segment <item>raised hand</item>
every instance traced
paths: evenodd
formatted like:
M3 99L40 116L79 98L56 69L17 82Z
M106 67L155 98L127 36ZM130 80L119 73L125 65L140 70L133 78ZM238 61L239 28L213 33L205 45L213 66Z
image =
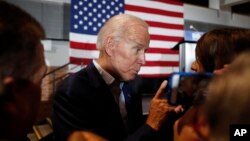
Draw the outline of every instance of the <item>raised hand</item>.
M173 112L178 113L184 110L182 108L181 106L173 106L169 105L167 99L163 97L164 93L164 91L167 85L167 81L165 80L164 80L161 85L159 89L157 91L151 102L150 106L149 113L146 123L150 126L155 130L157 131L161 126L162 124L166 119L168 115L168 114Z

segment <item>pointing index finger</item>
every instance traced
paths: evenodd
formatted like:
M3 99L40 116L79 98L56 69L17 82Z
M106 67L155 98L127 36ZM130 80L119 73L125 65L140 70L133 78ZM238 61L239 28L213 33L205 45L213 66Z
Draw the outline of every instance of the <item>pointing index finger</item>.
M162 97L164 93L164 91L167 85L167 80L164 80L161 84L154 97L154 98L158 99Z

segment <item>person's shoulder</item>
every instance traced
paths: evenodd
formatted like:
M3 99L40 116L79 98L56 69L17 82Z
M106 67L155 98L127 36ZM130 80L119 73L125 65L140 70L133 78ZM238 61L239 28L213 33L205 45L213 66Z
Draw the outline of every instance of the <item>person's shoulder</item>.
M87 74L86 69L81 69L80 71L73 73L69 73L67 77L62 80L60 86L65 87L71 87L73 85L77 85L79 83L86 83L84 82L88 83L89 79Z

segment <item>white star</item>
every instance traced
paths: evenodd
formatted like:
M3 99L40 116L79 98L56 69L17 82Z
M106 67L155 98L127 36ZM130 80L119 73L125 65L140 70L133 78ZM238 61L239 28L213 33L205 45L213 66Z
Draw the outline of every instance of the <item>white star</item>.
M79 1L79 5L83 5L83 2L81 1Z
M78 27L78 25L75 24L74 27L76 30Z
M102 13L106 13L106 10L104 9L103 8Z
M86 11L89 9L86 7L84 7L83 10Z
M99 28L100 27L103 25L100 23L97 24Z
M115 4L112 0L111 5L113 6Z
M92 22L88 22L88 25L91 26L94 24Z
M92 3L88 3L88 6L91 7L94 5Z
M102 22L105 23L106 21L106 19L102 19Z
M114 14L114 11L113 10L109 13Z
M97 31L97 28L95 27L93 27L93 31Z
M79 13L81 16L83 13L83 11L80 10Z
M118 5L121 7L123 7L123 4L121 3Z
M83 21L81 20L79 20L79 24L82 25L83 23Z
M93 16L92 12L90 12L89 11L88 16L92 17L90 16Z
M106 18L110 18L110 15L106 15Z
M93 8L93 12L95 12L96 14L97 10L96 8L95 8Z
M101 14L99 12L97 15L98 18L101 18Z
M96 22L97 20L97 18L93 18L93 21Z
M74 9L78 9L78 6L76 5L74 5Z
M84 26L83 29L86 30L88 29L88 26Z
M77 19L78 19L78 15L74 15L74 18Z
M84 20L87 21L88 19L88 17L86 16L84 16Z
M108 4L107 9L110 9L110 5L109 6Z
M100 4L97 5L98 8L102 8L102 5Z

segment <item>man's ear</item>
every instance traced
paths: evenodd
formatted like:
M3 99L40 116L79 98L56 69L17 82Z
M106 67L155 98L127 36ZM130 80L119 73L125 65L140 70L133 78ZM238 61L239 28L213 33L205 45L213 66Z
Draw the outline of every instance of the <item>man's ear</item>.
M104 47L105 51L108 56L113 56L113 51L115 47L115 43L113 37L110 36L109 35L106 39Z

